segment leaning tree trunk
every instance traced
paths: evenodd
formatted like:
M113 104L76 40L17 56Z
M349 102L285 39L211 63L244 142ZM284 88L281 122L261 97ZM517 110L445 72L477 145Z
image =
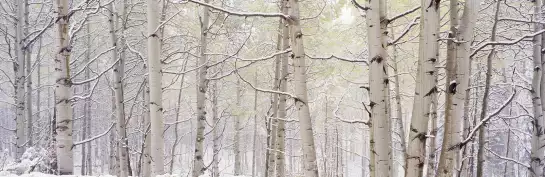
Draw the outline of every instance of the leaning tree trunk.
M300 20L299 0L289 0L290 12L289 16L290 16L289 22L291 34L290 37L293 50L293 55L291 55L293 61L294 71L294 80L296 96L295 103L295 107L298 113L300 132L302 140L304 173L306 177L318 177L318 172L313 133L312 122L310 114L307 90L307 82L304 45L303 42L303 33L301 29Z
M16 162L20 162L22 156L25 150L24 147L26 141L25 136L25 130L24 122L25 117L24 113L25 109L24 90L25 90L24 86L25 72L24 68L25 58L25 51L24 47L25 43L24 38L24 14L25 4L23 0L17 0L17 9L16 36L16 44L15 42L16 57L17 59L14 64L15 81L14 85L16 106L15 116L16 128L15 133L16 131Z
M440 0L421 0L422 12L421 21L420 43L418 67L418 71L416 81L416 85L412 116L409 137L409 145L407 155L406 153L407 169L405 175L407 177L420 177L424 175L423 171L426 158L426 140L427 138L429 117L431 114L430 108L433 96L437 91L435 79L437 73L435 71L435 66L439 56L439 41L438 41L440 22L439 18Z
M276 117L282 118L278 122L277 128L276 149L281 153L277 153L276 158L276 177L282 177L286 176L285 167L285 136L286 132L285 127L285 119L287 119L287 113L286 106L287 96L282 94L279 96L278 109L278 116ZM281 92L287 92L288 64L288 54L282 54L281 59L281 71L279 80L280 88L279 88ZM290 47L289 40L289 28L287 20L283 20L282 24L282 50L286 50ZM281 7L283 14L288 14L288 10L287 1L282 1Z
M533 49L533 73L532 88L531 92L532 98L534 119L532 122L533 127L532 131L531 148L531 152L530 156L531 161L530 166L531 176L536 177L542 177L544 174L543 167L544 169L544 146L542 138L543 138L543 129L545 122L543 115L542 104L543 104L541 100L543 99L541 94L542 86L542 67L543 56L541 52L542 50L542 35L536 35L533 40L534 44ZM540 14L542 4L540 0L536 0L534 3L534 11L536 14ZM542 30L542 25L537 23L534 26L534 30L538 31ZM535 19L540 20L541 15L536 15Z
M203 14L201 26L200 57L197 66L201 66L198 70L197 97L197 133L196 135L194 156L192 176L197 177L203 174L206 169L203 158L204 156L204 142L205 138L204 134L206 117L206 107L205 103L206 99L206 92L208 87L207 72L207 66L202 66L206 64L208 59L206 54L207 46L207 38L209 23L209 9L206 5L203 8ZM205 0L205 3L209 3L210 0Z
M388 103L389 82L387 74L387 57L386 44L387 34L386 29L387 25L386 18L386 5L384 1L368 0L367 4L370 8L367 12L368 36L370 63L369 62L370 72L369 80L370 98L370 103L372 126L371 154L375 154L371 161L374 165L371 170L375 177L383 177L390 176L392 164L391 149L391 138L389 110Z
M147 18L148 26L147 30L148 34L148 54L149 76L150 98L149 107L150 111L150 140L152 165L152 176L164 174L164 155L163 118L162 95L162 78L161 73L160 50L160 38L158 29L159 27L158 8L158 4L157 0L147 0Z
M487 114L489 99L488 101L490 91L490 87L492 75L492 61L494 57L496 51L496 47L493 45L491 50L487 57L485 83L482 105L481 108L482 110L480 114L480 120L482 121L486 118ZM486 139L485 132L486 126L479 129L478 147L477 158L477 176L483 176L485 156L484 150L485 146ZM490 41L492 42L496 41L496 33L498 24L498 20L500 8L501 1L496 1L496 10L495 14L492 28Z
M456 57L451 58L447 57L447 81L449 84L447 91L446 99L445 130L438 169L439 177L451 177L454 172L454 168L458 166L458 161L459 151L462 145L461 142L461 123L463 119L464 111L465 90L468 88L469 81L470 53L471 41L473 41L473 35L476 18L479 5L479 0L468 0L465 5L464 10L456 36L456 41L467 41L460 44L456 44ZM455 67L452 67L452 63L449 66L449 62L455 62Z
M118 17L114 12L113 3L108 4L109 18L109 24L111 43L114 49L112 51L112 61L116 64L113 70L114 84L113 82L115 102L117 123L117 137L118 143L117 152L119 168L119 177L126 177L129 175L128 160L128 145L126 129L125 111L124 98L123 84L124 70L124 60L125 60L123 52L121 56L118 56L118 52L120 49L118 46L118 40L116 32L117 30L115 22Z
M69 7L68 0L57 0L57 11L58 15L57 19L58 31L58 49L55 61L56 80L55 93L55 109L57 137L56 138L57 143L56 148L57 153L58 173L61 175L73 175L73 154L72 147L73 149L72 130L72 116L71 99L72 95L71 90L70 59L71 46L69 38L69 16L68 11Z

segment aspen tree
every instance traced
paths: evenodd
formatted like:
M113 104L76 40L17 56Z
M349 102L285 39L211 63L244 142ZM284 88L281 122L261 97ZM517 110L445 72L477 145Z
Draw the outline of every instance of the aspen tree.
M117 130L117 139L118 143L117 152L117 156L119 167L119 177L126 177L129 175L128 160L128 151L126 127L125 110L123 85L125 52L122 50L124 43L120 41L121 48L117 44L119 43L116 31L117 31L116 20L118 16L115 11L114 4L113 2L108 5L109 17L109 26L111 43L114 48L112 51L111 55L112 61L116 63L113 70L114 84L114 96L116 112L117 124L116 122ZM122 55L118 55L118 51L120 51Z
M371 176L378 177L385 177L391 175L392 159L390 122L388 101L389 83L387 72L387 57L386 44L387 34L386 30L387 25L386 14L386 2L382 1L367 0L367 6L370 8L367 12L366 19L368 27L367 36L368 36L369 54L370 58L369 63L370 71L369 78L370 102L372 129L372 139L370 143L372 158Z
M207 43L209 23L209 7L203 5L203 13L201 27L200 52L200 56L197 66L201 66L198 70L197 96L197 128L196 141L194 155L192 176L197 177L203 174L206 169L204 162L204 142L205 138L204 134L206 117L206 107L205 103L206 99L206 92L208 88L207 69L206 63L208 62L208 58L205 54L207 49ZM204 3L209 3L211 0L205 0Z
M70 65L70 56L72 48L69 37L69 20L70 16L68 12L69 5L68 0L57 0L57 11L58 15L56 20L58 31L58 50L55 62L56 83L55 86L55 101L56 131L57 135L56 138L57 146L56 144L58 173L60 175L73 175L73 154L72 147L73 149L72 130L72 114L71 101L72 97Z
M304 171L305 177L318 177L318 172L315 147L313 134L312 121L310 116L307 88L307 81L304 46L303 41L303 33L301 29L301 20L299 6L299 0L289 0L290 14L289 12L290 20L289 18L290 32L290 40L293 51L291 58L293 60L294 72L294 82L296 95L295 106L299 120L300 133L302 139L303 159Z
M468 87L469 81L469 77L471 42L473 38L474 27L476 22L477 13L480 1L478 0L468 0L465 4L462 17L454 35L456 41L462 41L462 42L454 45L455 52L454 57L447 52L447 81L448 85L446 97L445 130L438 169L438 177L451 177L454 172L454 168L458 166L459 150L462 145L461 142L461 120L456 120L462 118L464 114L465 91ZM451 13L457 14L457 4L451 4Z
M409 138L408 143L409 145L406 157L407 164L406 177L419 177L424 175L423 170L426 157L426 140L427 138L429 117L431 113L430 105L431 106L433 94L437 91L435 79L437 74L435 68L436 62L439 56L439 41L438 41L440 22L439 18L440 12L440 0L421 0L422 11L420 27L420 43L418 67L416 82L415 94L411 119Z
M542 138L544 133L543 128L545 124L545 121L543 117L543 104L542 102L543 98L541 94L543 87L542 81L543 73L542 68L543 56L541 52L543 43L542 39L542 35L536 35L533 39L533 63L534 67L533 71L532 88L531 92L532 98L533 110L534 118L532 122L533 128L532 130L530 162L530 175L534 177L540 177L544 175L544 171L543 170L545 161L544 157L545 153L543 149L544 147ZM541 0L533 1L534 5L535 20L541 20L541 8L543 4ZM543 29L542 24L536 23L534 25L534 31L539 31Z
M24 22L25 0L18 0L16 6L16 36L15 42L16 60L13 67L15 75L15 82L14 86L15 94L15 106L16 108L15 113L16 131L15 129L16 137L16 141L15 145L16 151L16 161L20 161L25 149L26 138L25 137L25 114L24 116L25 108L25 102L24 98L25 90L24 86L25 72L25 51L24 47L25 43L24 38Z
M157 0L147 0L147 20L148 26L147 31L149 36L147 40L148 50L149 81L150 93L149 95L150 99L149 105L150 117L150 138L151 168L151 176L162 175L165 173L164 168L164 155L163 118L162 95L162 81L160 55L160 43L158 15L159 15Z
M285 124L286 124L284 120L287 118L287 113L286 106L287 96L283 94L279 95L278 112L278 117L281 118L278 122L277 130L276 147L278 152L276 156L276 177L282 177L286 176L285 167L285 134L286 136ZM280 92L287 92L288 70L288 54L281 54L281 69L279 81L280 87ZM281 24L282 36L282 50L286 50L290 47L289 40L289 26L287 21L283 20ZM288 14L288 8L287 6L289 2L288 0L282 0L281 3L282 14Z

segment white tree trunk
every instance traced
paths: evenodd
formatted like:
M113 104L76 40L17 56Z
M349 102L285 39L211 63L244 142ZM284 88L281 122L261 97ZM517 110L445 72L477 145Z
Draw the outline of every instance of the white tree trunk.
M203 8L203 12L201 28L200 54L200 58L197 66L201 66L198 70L197 97L197 127L196 142L195 146L192 176L197 177L202 174L203 174L206 169L203 158L204 156L204 149L203 149L205 137L204 135L206 116L206 107L205 103L206 99L206 92L208 87L207 72L207 66L202 66L207 63L208 58L205 54L207 49L207 38L209 23L209 8L205 6ZM209 3L209 0L205 0L205 3Z
M438 169L439 177L452 177L454 172L454 168L458 166L458 160L461 138L461 124L463 119L464 111L465 90L468 88L469 80L469 75L471 42L473 39L474 26L476 22L476 18L480 0L468 0L465 5L464 10L456 36L456 41L465 41L460 44L456 44L456 56L451 58L447 57L447 60L455 60L456 71L452 71L447 65L447 72L455 72L455 75L451 75L447 74L447 81L449 85L447 96L445 122L445 130L441 154ZM454 61L446 61L450 63Z
M58 31L58 50L55 62L56 79L55 94L55 109L57 137L56 138L57 143L56 148L57 153L58 173L61 175L69 175L73 174L73 153L72 148L73 144L72 133L72 116L71 99L72 95L71 90L70 59L70 53L72 49L69 38L69 20L68 11L69 7L68 0L57 0L57 11L58 15L57 19Z
M148 35L148 54L149 76L150 98L149 108L150 110L150 121L151 127L150 131L151 141L150 145L151 147L152 176L161 175L165 173L164 168L164 156L163 119L162 94L162 81L160 57L160 38L158 29L159 25L158 18L159 13L158 8L158 0L147 0L147 16L148 26L147 31Z
M372 162L371 162L374 166L371 170L372 176L377 177L383 177L390 176L391 171L392 151L390 147L391 143L391 138L389 110L388 104L389 98L389 82L387 74L387 70L388 70L386 62L387 56L386 46L387 32L386 33L387 22L380 19L386 19L386 5L384 1L367 0L367 6L371 8L367 12L368 39L370 62L370 75L369 79L370 95L370 103L372 126L371 155L373 153Z
M144 143L142 153L143 151L142 159L143 157L142 167L142 171L141 175L142 177L151 176L151 162L152 164L151 157L151 148L150 123L150 115L149 108L147 108L144 113L143 118L143 124L145 132L144 135ZM149 92L150 94L149 83L147 79L145 79L145 90L143 93L144 101L145 105L149 105L150 101Z
M420 177L424 175L423 170L426 157L426 140L427 138L429 117L431 114L431 99L437 90L435 81L436 75L435 66L439 56L439 42L438 40L440 23L439 22L440 6L436 0L422 0L421 3L422 8L421 22L420 43L418 67L418 71L416 81L416 85L412 116L409 137L409 145L406 158L407 164L407 170L405 174L406 177Z
M543 88L542 81L543 74L542 67L543 56L541 52L543 43L542 39L542 35L536 35L533 40L534 44L533 49L533 68L532 90L531 89L533 108L534 119L532 122L533 127L532 131L531 148L531 152L530 156L531 158L530 169L532 172L530 173L532 177L542 177L544 173L543 169L545 160L544 157L545 153L544 149L543 136L543 128L545 124L545 121L543 117L542 97L541 93ZM534 11L536 14L540 14L542 3L540 0L536 0L534 3ZM538 31L543 29L541 24L536 23L534 26L534 31ZM535 17L536 21L540 19L541 15L536 15Z
M307 90L307 82L305 58L305 54L303 40L303 33L300 24L300 19L299 0L289 0L290 12L289 14L290 18L290 33L291 45L293 49L293 53L292 57L294 69L294 78L295 90L297 99L295 99L295 106L299 120L300 133L302 139L303 159L304 171L305 177L315 177L319 176L318 173L316 154L313 133L312 122L310 114Z
M24 122L25 117L24 113L25 109L25 104L24 95L25 91L24 84L25 74L24 65L25 61L24 36L24 18L25 4L23 0L18 0L16 5L17 7L16 39L15 47L17 60L14 64L15 82L14 86L15 94L15 101L16 109L15 113L16 129L16 161L19 161L25 150L24 147L26 142L25 133L25 120Z
M276 148L278 152L276 156L276 177L282 177L286 176L285 167L285 131L285 121L284 121L287 117L286 103L287 99L286 95L281 94L279 97L278 108L278 117L282 119L278 121L277 129ZM283 54L281 57L281 71L279 80L280 88L280 92L287 92L288 70L288 65L289 63L288 58L288 54ZM281 28L282 32L282 50L286 50L290 47L289 40L289 26L287 21L283 19ZM281 8L283 14L288 14L287 1L282 1Z
M27 139L26 146L31 148L34 144L32 137L33 137L33 126L32 95L32 68L31 45L30 45L23 50L25 58L26 80L26 92L25 99L26 97L25 105L26 103L25 110L26 108L25 114L26 112L25 118L27 121L27 129L26 133ZM24 9L23 13L24 23L23 36L27 37L28 33L29 23L28 18L29 12L28 8L29 4L28 5L28 0L22 0L24 4Z
M116 32L117 28L115 24L118 17L115 12L114 3L110 3L108 6L109 18L109 24L111 43L114 48L112 51L112 55L111 57L112 61L116 63L113 70L114 84L113 82L116 111L116 117L117 121L116 125L117 129L117 139L118 143L117 152L119 168L119 177L127 177L129 173L128 162L128 153L126 127L124 98L123 83L122 81L124 76L124 52L118 46L118 40ZM121 56L118 56L118 51L121 50ZM121 47L125 47L122 41L121 43Z

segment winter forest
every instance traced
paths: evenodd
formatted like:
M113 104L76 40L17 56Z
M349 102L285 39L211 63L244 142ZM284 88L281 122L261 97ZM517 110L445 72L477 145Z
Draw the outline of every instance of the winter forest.
M545 0L0 0L0 177L102 176L175 177L421 177L545 177L545 19Z

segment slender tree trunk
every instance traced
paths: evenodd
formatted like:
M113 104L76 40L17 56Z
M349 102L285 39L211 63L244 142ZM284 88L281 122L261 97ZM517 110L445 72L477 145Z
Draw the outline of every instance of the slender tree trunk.
M213 149L212 171L212 177L220 177L219 160L221 156L220 152L221 134L221 130L219 126L220 125L219 121L220 119L218 116L218 92L217 81L213 81L211 89L212 105L212 115L213 129L213 145L212 149ZM235 141L235 174L237 171L237 154L240 158L240 151L237 151L239 139L241 137L237 137L238 128L235 124L235 137L237 138ZM237 103L239 102L240 94L237 94ZM238 159L238 163L238 168L240 168L240 159ZM215 73L214 69L211 71ZM241 91L236 91L239 92Z
M73 144L72 135L72 118L71 99L72 95L71 90L70 59L71 46L68 33L69 33L69 20L70 16L68 16L68 0L57 0L58 14L57 20L59 41L58 42L59 47L55 61L56 80L55 95L56 108L57 114L56 112L57 148L57 153L58 173L61 175L73 175L73 153L72 149Z
M116 63L113 71L114 83L114 93L116 109L117 126L118 150L117 150L119 169L119 177L126 177L129 175L128 160L128 149L126 129L126 125L125 112L123 84L124 70L124 52L122 52L124 46L118 47L118 40L116 32L117 30L116 24L115 22L118 17L114 11L114 3L110 3L108 7L109 9L109 24L111 43L114 48L112 51L112 61ZM121 51L122 55L118 56L118 51Z
M36 59L37 63L36 70L37 68L37 81L36 90L37 94L36 99L37 106L36 107L37 110L36 115L37 120L42 120L41 117L42 117L41 112L41 88L40 90L41 84L41 71L42 73L41 66L41 62L40 60L41 56L42 42L43 38L40 38L38 44L39 47L38 48ZM43 139L47 144L47 141L52 137L47 137Z
M16 131L16 162L20 162L22 156L25 150L24 146L26 142L25 133L25 126L24 122L25 116L24 114L25 110L25 103L24 96L25 90L24 86L25 74L25 51L24 44L25 46L24 35L24 22L25 0L18 0L16 6L17 6L16 15L17 19L16 26L16 41L15 45L16 55L17 59L14 64L15 82L14 87L15 93L16 109L15 113Z
M533 62L534 66L532 84L532 91L531 89L533 107L534 119L532 122L533 128L532 132L531 147L531 152L530 175L533 177L542 177L544 174L543 168L544 168L544 148L542 139L543 135L543 128L545 124L543 116L541 91L542 89L542 67L543 56L541 52L543 43L542 39L542 35L536 35L533 40L534 44L533 49ZM540 0L534 1L534 6L535 20L540 20L542 15L536 15L540 13L542 4ZM542 25L537 23L536 23L534 27L534 31L542 30Z
M254 143L253 144L252 171L252 177L256 177L257 175L256 170L257 172L257 141L258 133L257 135L258 130L257 113L257 104L258 92L259 91L255 90L254 95L254 124L253 141ZM256 69L255 76L255 82L254 84L257 88L258 84L258 74Z
M32 48L30 44L29 46L24 49L26 75L26 96L25 94L26 102L26 115L25 115L27 122L27 133L26 131L27 138L26 147L30 147L34 146L33 137L33 127L32 94L32 70L31 72L32 66L32 58L31 54ZM28 34L29 23L28 18L29 12L28 8L29 4L28 5L28 0L23 0L24 6L24 25L25 27L23 31L23 36L27 36Z
M307 90L307 82L305 58L305 54L303 40L303 33L300 24L300 19L299 0L289 0L290 16L291 45L293 49L293 53L292 57L294 69L294 78L295 90L297 99L295 99L295 106L298 112L300 132L302 140L304 172L305 177L319 177L318 172L314 139L313 134L312 122L310 114Z
M209 24L209 8L205 6L203 8L203 13L201 27L200 55L200 57L197 66L201 66L198 70L197 97L197 130L194 159L193 164L193 169L192 176L197 177L203 174L206 169L203 158L204 156L204 142L205 138L204 134L206 117L206 107L205 103L206 97L206 92L208 87L207 70L207 66L203 66L201 65L206 65L208 58L205 54L207 50L207 39ZM205 0L205 3L209 3L211 0Z
M485 86L483 95L483 99L481 108L482 110L480 116L481 121L485 119L487 115L488 105L488 101L490 90L490 86L492 75L492 61L494 58L496 46L492 46L491 50L487 57L486 69ZM485 132L486 126L479 129L479 144L477 155L477 176L483 176L485 156L484 152L486 139ZM496 33L501 1L496 1L496 10L493 23L490 41L496 41Z
M151 145L152 176L164 174L164 157L163 118L162 95L162 82L160 56L160 38L158 30L159 25L158 10L158 4L157 0L148 0L147 9L148 26L147 30L149 36L148 39L148 53L149 75L150 99L149 110L150 108L151 140L150 147Z
M400 141L399 145L400 145L399 150L401 154L401 158L400 166L396 168L396 172L402 169L404 174L406 170L406 157L405 157L407 153L405 130L405 123L403 117L401 102L403 101L401 99L400 86L399 71L397 53L397 45L392 45L392 55L391 57L393 61L393 67L395 83L394 84L395 90L396 96L395 94L396 108L396 117L397 129ZM391 29L391 33L395 33L394 32L393 28L389 28ZM393 34L391 38L394 38Z
M437 90L435 80L436 75L435 66L439 56L439 47L438 34L440 25L439 20L440 1L432 0L421 0L422 7L420 43L420 53L416 83L416 89L415 93L409 139L409 145L407 157L407 170L405 174L406 177L419 177L424 175L423 171L426 157L426 142L428 130L429 117L432 113L430 108L433 95Z
M286 124L284 120L287 119L287 115L286 104L287 99L286 95L279 95L278 112L278 117L281 118L278 122L276 144L277 153L276 160L276 177L286 177L285 162L285 133L286 135L285 124ZM279 83L281 92L287 92L288 70L288 54L283 54L281 57L281 70ZM282 50L286 50L290 47L289 40L289 29L288 22L284 20L282 24ZM287 1L283 0L281 6L283 14L288 14Z
M387 31L386 33L387 22L381 19L386 19L386 2L382 1L374 1L367 0L367 6L371 8L367 12L368 35L370 63L370 75L369 79L370 89L370 102L373 138L371 141L371 154L374 154L373 161L374 167L370 170L374 173L374 177L385 177L391 175L392 159L392 151L390 147L391 143L391 138L389 110L388 103L389 99L388 95L389 89L389 82L387 74L387 55L386 48Z
M431 102L431 111L432 109L431 117L429 125L431 127L429 131L431 136L431 137L427 139L428 141L429 146L428 159L428 164L427 171L426 173L428 177L432 177L435 175L436 169L436 152L435 154L436 148L436 144L437 128L438 130L437 124L437 120L438 114L437 116L438 108L438 102L437 97L438 93L436 92L432 95ZM437 84L437 74L435 78ZM437 68L436 71L437 73Z
M461 145L460 133L462 132L460 124L463 121L457 120L464 116L465 91L468 87L469 81L470 54L471 48L471 42L473 39L474 26L476 22L477 13L480 1L478 0L470 0L465 3L464 10L456 36L456 41L468 41L460 44L456 44L456 58L450 58L447 55L447 60L455 60L456 64L455 71L447 66L447 82L449 83L449 87L447 90L446 106L447 106L445 118L445 131L439 165L439 177L451 177L454 173L455 167L458 167L459 162L458 158ZM447 61L447 65L452 61Z
M109 172L112 176L113 175L119 176L120 170L119 171L118 148L117 133L111 130L109 140L110 141L109 148ZM112 90L111 93L112 97L111 98L111 109L112 113L111 118L112 122L114 122L114 126L118 127L115 118L116 108L115 91Z
M270 128L268 138L269 140L268 145L269 145L266 156L267 162L267 172L266 176L270 177L275 176L277 151L276 152L278 126L279 120L278 113L278 109L279 94L272 94L272 114L270 118ZM278 91L279 89L281 66L281 57L279 54L275 59L275 72L274 77L273 90ZM278 34L277 39L277 52L282 48L282 34ZM279 21L279 31L283 29L282 18Z
M90 123L91 119L90 114L90 98L84 100L84 106L83 110L84 114L82 128L81 126L82 132L82 138L83 140L87 139L90 132L88 127ZM86 153L91 153L90 149L90 142L80 145L82 149L81 158L81 175L86 175L87 167L92 167L87 163L90 156ZM91 53L91 41L90 24L86 22L85 33L85 43L87 51L85 53L85 58L84 63L88 63L91 59L90 57ZM90 93L90 82L84 84L83 93ZM84 70L85 79L90 79L90 68L85 68Z
M170 156L171 154L171 161L169 171L172 175L174 170L174 165L176 154L176 150L179 143L179 126L180 112L182 97L182 93L184 85L185 79L185 74L182 74L180 84L180 89L178 95L175 111L176 116L175 120L176 124L174 124L174 134L175 138L172 146ZM185 72L186 70L188 60L185 60L183 66L182 72Z
M243 108L241 107L242 87L241 89L240 79L237 79L236 96L237 94L236 104L239 111L235 118L235 122L234 131L235 135L234 140L235 161L234 168L234 172L235 176L242 175L241 162L241 151L240 146L241 140L240 136L241 122L242 116L241 118L240 112Z
M143 160L142 165L142 170L141 176L144 177L151 176L151 165L152 161L151 156L151 143L150 126L151 128L150 112L149 108L147 108L144 113L143 118L144 134L143 136L144 140L144 144L142 148L143 155L142 156ZM149 93L150 95L149 83L147 79L145 79L145 91L143 92L144 102L145 105L150 105L150 98Z

